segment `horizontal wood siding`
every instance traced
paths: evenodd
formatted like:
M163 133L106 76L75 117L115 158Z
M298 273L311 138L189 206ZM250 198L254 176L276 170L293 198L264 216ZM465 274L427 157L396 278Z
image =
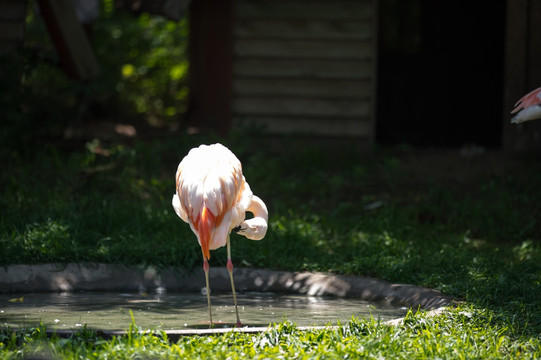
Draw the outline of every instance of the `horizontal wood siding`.
M235 123L253 123L264 126L269 133L285 133L298 132L307 134L362 137L372 142L375 95L375 0L338 0L334 1L316 0L237 0L235 4L233 86L233 110Z
M244 99L238 99L234 101L234 108L241 112L249 113L255 115L272 115L277 116L281 115L294 116L303 116L326 117L330 118L335 117L366 117L370 109L368 103L355 99L349 100L337 99L339 100L319 98L277 98L267 96L263 97L252 97Z
M371 80L373 77L373 65L370 58L365 61L351 60L338 60L296 59L285 60L283 59L245 59L239 58L235 61L234 68L235 74L239 79L245 77L256 77L268 79L277 78L298 78L346 80L351 79L359 79Z
M235 93L240 94L250 94L250 96L263 96L271 98L278 94L281 96L287 95L288 99L295 98L321 98L337 100L344 99L350 99L357 100L363 98L368 101L372 95L371 87L368 81L360 80L352 80L330 79L315 81L311 79L301 78L240 78L235 81L234 86Z
M26 1L18 0L0 0L0 55L5 53L13 49L22 43L24 37L26 5Z
M247 39L259 38L263 37L272 39L278 35L282 38L286 39L291 38L293 39L298 38L320 40L339 40L350 39L354 40L365 39L371 39L372 35L372 25L371 21L359 22L361 21L347 21L333 22L326 20L297 20L293 21L281 20L251 19L245 19L237 24L236 33L239 37Z
M238 0L236 3L236 14L239 19L274 19L295 20L299 19L304 20L309 19L334 21L337 20L372 20L373 1L353 0L348 1L334 0L333 1L325 0L314 1L308 0Z

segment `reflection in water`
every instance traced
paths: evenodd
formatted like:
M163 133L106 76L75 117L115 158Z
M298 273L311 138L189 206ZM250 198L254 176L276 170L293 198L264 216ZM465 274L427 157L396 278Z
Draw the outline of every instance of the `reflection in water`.
M41 320L48 328L67 329L76 329L85 325L91 328L109 330L126 330L131 322L130 310L132 311L137 325L143 328L174 330L201 327L207 322L207 311L206 296L199 294L173 293L152 294L140 293L120 293L76 292L78 293L25 294L22 301L8 301L12 299L19 299L23 294L0 294L0 325L8 325L13 327L38 325ZM287 320L299 326L323 325L345 323L352 317L365 318L372 316L383 321L404 316L407 309L393 307L383 303L368 302L349 298L318 297L269 293L258 293L248 292L239 295L239 314L245 326L265 326ZM236 322L231 294L212 294L213 316L217 322L222 322L225 327L230 326Z

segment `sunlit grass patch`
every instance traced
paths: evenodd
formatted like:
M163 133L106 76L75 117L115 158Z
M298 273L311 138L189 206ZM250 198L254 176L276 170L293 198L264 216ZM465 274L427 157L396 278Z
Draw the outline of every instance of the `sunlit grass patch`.
M318 358L396 358L400 359L423 358L480 358L509 359L524 356L536 358L541 355L539 338L528 334L514 334L509 331L509 325L500 319L500 313L472 306L459 306L435 316L430 316L423 312L410 312L401 324L391 326L373 319L353 319L336 327L301 330L294 324L286 321L272 326L260 333L247 333L232 331L225 334L181 337L172 342L163 331L144 331L132 323L125 336L116 336L109 340L104 340L99 333L85 328L66 339L53 336L51 340L46 340L44 327L15 331L5 328L0 333L1 345L0 352L9 357L13 350L19 349L19 356L40 353L68 359L134 358L158 358L225 359L287 358L309 359Z

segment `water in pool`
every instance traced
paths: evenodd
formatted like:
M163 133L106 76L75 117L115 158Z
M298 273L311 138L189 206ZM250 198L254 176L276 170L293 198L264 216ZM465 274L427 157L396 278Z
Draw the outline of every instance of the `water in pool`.
M7 325L12 327L35 326L42 322L50 329L76 329L85 326L95 329L112 330L127 330L132 321L130 311L132 311L136 324L144 329L173 330L208 327L208 313L206 296L201 294L171 293L125 293L75 292L69 293L0 294L0 325ZM244 327L264 327L287 319L298 326L320 326L347 322L353 316L359 318L373 317L385 321L404 316L408 309L401 307L394 307L384 303L369 302L351 298L319 297L286 294L245 292L238 295L239 314ZM217 327L233 327L236 321L233 303L232 294L213 294L211 298L212 303L213 317Z

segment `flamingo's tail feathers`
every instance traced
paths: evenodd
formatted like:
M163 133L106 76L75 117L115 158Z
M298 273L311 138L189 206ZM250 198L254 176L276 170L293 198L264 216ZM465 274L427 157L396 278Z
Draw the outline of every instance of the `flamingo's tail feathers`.
M215 217L213 213L205 206L204 206L201 211L197 225L197 228L199 236L200 246L201 246L203 255L206 260L210 259L210 241L213 231L215 227Z

